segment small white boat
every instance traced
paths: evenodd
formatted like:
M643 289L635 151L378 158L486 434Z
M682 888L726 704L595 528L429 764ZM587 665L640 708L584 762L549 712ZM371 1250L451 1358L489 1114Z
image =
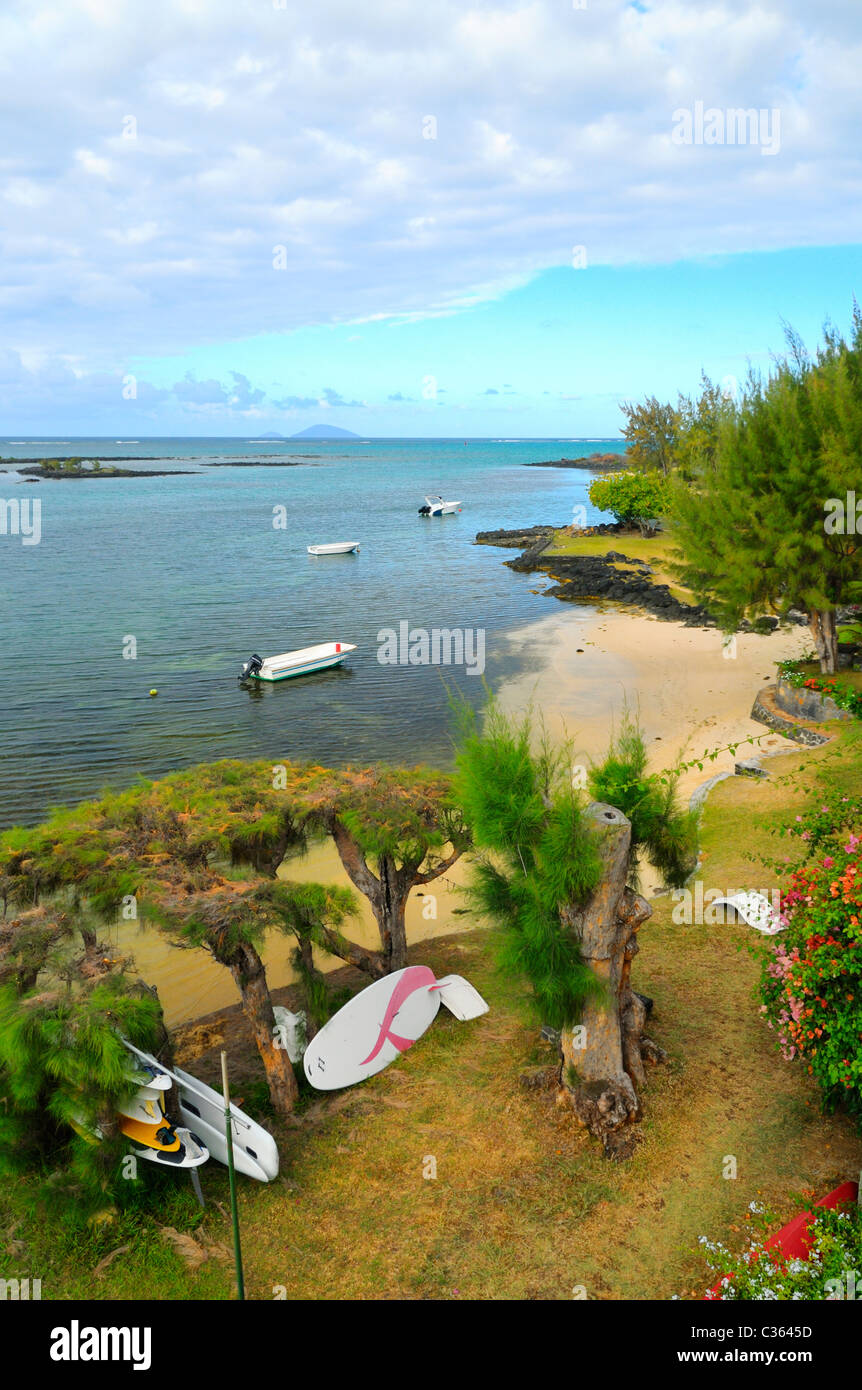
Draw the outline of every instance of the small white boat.
M445 501L441 495L425 495L425 505L419 508L419 515L444 515L461 511L462 501Z
M358 553L360 549L360 542L340 542L319 545L307 546L307 552L312 555L330 555L337 554Z
M356 645L342 642L330 642L266 658L254 653L245 664L239 676L240 680L253 679L272 682L333 667L341 664L349 653L356 650Z

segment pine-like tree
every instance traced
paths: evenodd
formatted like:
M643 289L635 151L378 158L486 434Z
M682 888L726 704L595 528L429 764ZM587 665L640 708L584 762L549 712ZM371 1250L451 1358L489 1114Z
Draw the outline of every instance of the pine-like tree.
M164 1033L158 998L128 971L129 962L117 956L67 900L55 917L42 907L4 924L0 962L0 1177L28 1171L39 1176L41 1197L68 1217L79 1221L133 1195L137 1183L124 1172L121 1161L128 1148L115 1120L118 1106L136 1090L132 1061L120 1035L147 1050L159 1045Z
M694 820L676 807L674 778L665 783L646 773L643 743L637 730L627 723L605 760L591 774L591 790L615 796L616 806L600 799L587 805L572 784L566 750L553 750L544 738L535 752L530 718L514 725L492 700L481 729L470 706L457 707L461 729L457 792L480 853L470 894L475 909L500 926L499 961L510 981L528 981L539 1018L562 1032L561 1098L570 1102L579 1120L603 1141L607 1154L619 1158L631 1152L630 1122L640 1118L639 1093L645 1081L644 1062L664 1055L644 1034L647 1006L631 986L631 962L638 949L637 933L652 911L633 886L640 853L660 866L669 884L679 885L694 866Z
M623 435L628 445L627 456L636 468L646 470L655 470L667 476L674 466L676 448L682 423L679 412L672 404L660 402L654 395L639 403L624 402L620 407L625 417Z
M765 379L751 373L736 411L722 418L714 466L704 471L691 487L677 481L672 501L673 527L684 557L676 568L681 578L731 633L745 617L756 620L770 613L782 618L791 608L807 612L821 671L833 673L837 662L837 607L857 601L862 591L862 552L853 503L862 465L862 315L855 305L850 343L830 327L814 360L810 360L798 338L788 330L788 353Z
M299 766L289 770L286 791L305 830L331 835L350 881L369 901L380 936L380 951L373 951L348 943L349 953L331 932L326 948L377 978L407 965L406 906L413 888L431 883L445 873L469 846L471 839L453 794L451 778L431 769L378 766L332 770Z

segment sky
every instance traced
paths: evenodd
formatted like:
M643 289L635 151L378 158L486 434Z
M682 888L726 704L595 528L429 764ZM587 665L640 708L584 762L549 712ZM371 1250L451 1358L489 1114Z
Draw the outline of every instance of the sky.
M826 317L845 327L862 288L862 6L855 0L529 0L379 0L365 8L339 0L91 0L3 0L0 32L0 436L286 435L320 422L368 435L601 437L619 433L621 401L694 390L702 369L719 381L768 367L788 321L813 345Z

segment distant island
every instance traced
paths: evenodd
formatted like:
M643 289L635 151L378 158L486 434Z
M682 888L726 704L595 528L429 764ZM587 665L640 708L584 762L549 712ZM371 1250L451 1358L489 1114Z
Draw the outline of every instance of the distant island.
M322 424L317 424L290 436L290 439L296 440L301 439L341 439L345 438L358 439L362 437L349 430L334 426ZM273 435L266 438L276 438L281 437Z

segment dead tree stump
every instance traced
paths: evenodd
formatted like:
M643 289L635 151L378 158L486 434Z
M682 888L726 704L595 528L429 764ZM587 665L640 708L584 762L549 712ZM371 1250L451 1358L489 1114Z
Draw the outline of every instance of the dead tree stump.
M631 1127L641 1116L639 1093L645 1083L644 1061L658 1061L665 1055L642 1033L648 1011L642 999L630 987L631 961L638 950L637 933L652 912L647 902L627 886L632 824L617 808L594 801L585 812L599 836L599 851L605 869L599 884L584 906L567 908L561 914L564 927L576 937L584 963L593 971L599 989L585 1001L579 1024L562 1032L561 1100L570 1103L579 1122L601 1139L608 1157L623 1158L630 1156L637 1138Z

